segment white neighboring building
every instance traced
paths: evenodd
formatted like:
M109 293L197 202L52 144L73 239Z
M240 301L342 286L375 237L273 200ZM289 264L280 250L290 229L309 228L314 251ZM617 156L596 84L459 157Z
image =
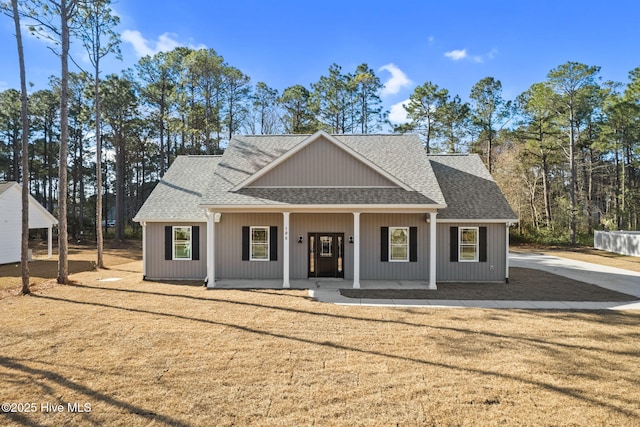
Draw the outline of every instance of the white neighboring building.
M16 182L0 182L0 264L20 262L21 258L21 224L22 218L21 185ZM29 196L29 228L32 229L48 228L48 257L52 257L52 226L58 224L58 220L52 215L39 203L31 196Z

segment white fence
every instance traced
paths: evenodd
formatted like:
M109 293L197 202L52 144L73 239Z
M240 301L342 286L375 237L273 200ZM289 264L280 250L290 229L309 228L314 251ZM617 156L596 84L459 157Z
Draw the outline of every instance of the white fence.
M632 256L640 257L640 231L611 231L607 232L603 231L595 231L594 240L594 247L601 250Z

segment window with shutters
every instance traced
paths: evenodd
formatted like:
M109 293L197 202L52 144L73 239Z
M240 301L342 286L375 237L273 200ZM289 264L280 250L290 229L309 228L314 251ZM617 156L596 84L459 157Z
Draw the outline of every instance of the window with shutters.
M173 239L173 260L192 260L192 227L188 226L174 226L172 231Z
M478 227L461 227L458 229L459 237L459 262L479 262L479 236Z
M409 227L389 227L389 262L405 262L409 261Z
M250 228L250 261L269 261L269 231L270 227L266 226L254 226Z

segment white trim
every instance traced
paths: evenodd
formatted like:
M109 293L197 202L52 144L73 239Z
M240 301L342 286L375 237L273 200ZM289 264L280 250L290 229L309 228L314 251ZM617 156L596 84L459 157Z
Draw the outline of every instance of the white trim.
M206 277L207 284L207 288L210 289L215 287L215 222L215 218L218 214L212 211L207 211L207 242L206 246L207 250L207 279Z
M306 189L310 188L315 189L369 189L375 188L378 189L397 189L399 186L382 186L378 185L372 186L342 186L338 185L328 186L314 186L310 185L304 186L292 186L288 185L286 186L251 186L250 189Z
M147 223L143 222L141 223L142 229L142 250L143 272L143 278L147 277L146 276L146 272L147 268L146 264L147 260L146 245L146 224Z
M192 226L174 225L172 228L172 261L192 261L193 255L193 246L192 242L193 232ZM189 258L176 258L176 250L175 252L176 244L175 231L180 228L189 229L189 238L188 242L189 248Z
M271 241L270 230L270 226L249 226L249 261L257 261L261 262L266 261L270 261L270 247ZM266 229L267 242L266 258L253 258L253 229ZM260 245L265 243L261 242Z
M353 212L354 219L353 230L354 243L353 266L354 271L353 276L353 288L360 288L360 212Z
M505 280L507 284L509 280L509 253L510 237L509 233L510 225L508 222L506 225L505 223L505 259Z
M387 179L396 184L400 187L408 191L414 191L413 189L389 173L349 147L344 143L324 131L320 130L306 138L281 156L236 185L229 191L237 191L247 186L285 162L306 147L315 141L323 137L333 144L375 171Z
M335 204L331 205L327 204L323 205L313 204L306 205L276 204L263 204L259 205L199 205L208 209L214 209L219 212L228 213L266 212L275 213L280 213L284 211L295 213L307 212L324 213L351 213L354 211L358 211L362 213L423 213L429 210L442 209L447 206L438 204L430 205L413 204L399 205L363 204L359 205ZM175 222L178 220L171 220L163 219L156 222ZM502 220L498 222L504 223L506 221Z
M494 224L507 224L511 225L519 222L519 220L511 219L440 219L436 222L441 223L472 223L477 224L475 223ZM426 222L429 222L428 218Z
M388 229L388 262L410 262L410 227L406 226L389 226ZM407 238L406 245L400 245L396 244L395 246L406 246L406 259L398 259L396 260L392 259L392 249L391 251L392 244L391 239L392 229L405 229Z
M52 256L52 226L49 226L47 230L48 230L47 239L47 257L49 260ZM143 229L143 233L144 235L144 231ZM144 250L144 245L143 248Z
M429 289L433 290L437 290L436 277L436 268L437 260L436 256L437 244L436 233L437 235L436 226L436 220L437 212L430 212L429 215L430 222L429 229L430 246L429 273Z
M140 223L144 222L151 223L178 223L176 222L185 223L191 223L195 224L202 223L206 223L208 220L207 214L200 219L192 219L170 218L133 218L132 221ZM215 221L218 222L220 221Z
M283 288L290 288L290 241L289 237L290 221L290 212L283 212L283 277Z
M480 243L479 238L479 227L473 226L459 226L458 229L458 262L479 262ZM475 230L476 240L474 244L464 244L465 247L475 246L475 255L474 259L462 259L462 246L463 248L462 238L463 230Z

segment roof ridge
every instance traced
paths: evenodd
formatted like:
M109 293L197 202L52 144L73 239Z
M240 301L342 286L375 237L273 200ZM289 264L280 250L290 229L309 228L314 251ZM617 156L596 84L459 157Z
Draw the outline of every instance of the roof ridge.
M411 134L385 133L326 133L334 137L347 136L373 136L396 137L404 137L414 135ZM242 134L234 135L233 138L250 137L302 137L314 135L314 133L307 133L303 134Z
M221 157L223 156L219 154L217 155L213 155L195 154L188 154L184 155L180 155L177 157L184 157L203 158L214 158Z

